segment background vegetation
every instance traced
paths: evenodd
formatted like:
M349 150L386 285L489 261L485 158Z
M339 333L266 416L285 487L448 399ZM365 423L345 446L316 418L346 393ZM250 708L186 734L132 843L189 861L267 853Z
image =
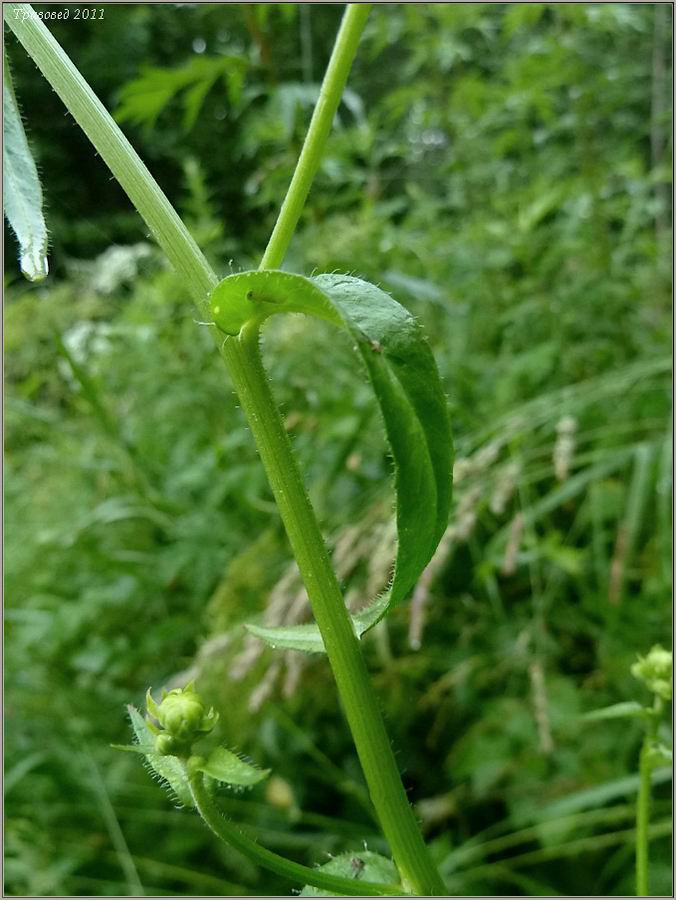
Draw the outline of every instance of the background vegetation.
M449 530L413 599L370 636L366 649L410 793L452 894L632 894L632 818L641 727L621 721L584 724L581 714L611 702L644 697L628 670L637 653L670 640L671 504L670 379L671 9L649 4L423 4L374 7L335 131L287 264L293 271L353 271L386 287L425 323L447 387L457 442L455 506ZM140 704L147 686L180 685L192 674L220 712L223 737L275 773L268 785L222 801L241 822L253 824L262 843L311 864L348 848L382 850L325 659L277 655L243 638L242 621L301 621L309 613L256 452L204 327L195 323L189 299L105 167L15 41L7 38L17 88L43 179L51 237L51 276L41 286L22 282L13 261L14 239L6 234L6 892L12 895L280 893L290 888L216 843L193 814L175 809L135 760L108 747L128 740L125 702ZM53 23L52 30L120 122L220 273L256 265L290 176L341 14L339 6L105 5L102 20ZM292 317L269 327L265 356L351 604L359 605L386 582L393 553L388 461L375 408L349 350L318 324ZM670 893L669 770L657 771L653 892Z

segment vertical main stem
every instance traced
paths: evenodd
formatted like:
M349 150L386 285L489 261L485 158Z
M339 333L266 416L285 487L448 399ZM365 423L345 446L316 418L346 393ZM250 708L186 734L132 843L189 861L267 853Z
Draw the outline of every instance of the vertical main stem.
M423 896L445 895L445 888L429 856L412 809L406 796L375 692L320 530L301 477L289 440L279 416L261 360L256 337L251 335L245 344L234 338L226 342L224 350L242 407L246 414L264 465L321 633L375 809L406 888Z
M650 750L650 737L646 735L640 752L639 771L639 789L637 801L636 824L636 897L649 897L648 855L649 849L649 836L651 777L651 767L649 758Z
M654 764L653 755L653 748L657 735L659 722L663 707L663 700L656 694L646 728L646 732L640 752L639 763L639 788L637 800L636 821L636 895L640 897L650 896L649 889L649 838L652 772Z
M248 418L319 627L376 812L406 887L421 895L444 895L445 888L427 850L404 789L369 674L309 498L270 389L260 356L257 335L226 343L225 354L235 354L234 343L245 353L245 365L230 367L240 400ZM349 4L343 19L298 162L259 269L281 267L319 165L371 5ZM234 376L244 375L238 382Z

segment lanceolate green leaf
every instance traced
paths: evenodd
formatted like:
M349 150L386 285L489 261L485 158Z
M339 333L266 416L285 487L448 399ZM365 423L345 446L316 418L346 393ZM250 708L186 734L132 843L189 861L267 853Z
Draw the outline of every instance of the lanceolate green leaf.
M405 599L433 554L447 524L451 493L452 443L446 400L431 351L419 324L402 306L378 287L347 275L323 275L313 278L276 271L258 271L230 275L215 288L210 305L216 325L230 337L254 335L265 319L278 312L300 312L320 318L348 331L362 359L382 413L395 468L398 546L393 579L389 590L352 618L359 636L378 622L388 610ZM323 651L323 644L316 625L269 628L250 625L249 630L278 648Z
M4 84L3 89L3 131L4 135L3 152L3 196L4 212L19 242L21 271L30 281L37 281L44 279L48 273L47 246L48 242L47 231L42 211L42 193L37 170L24 131L6 56L3 51Z

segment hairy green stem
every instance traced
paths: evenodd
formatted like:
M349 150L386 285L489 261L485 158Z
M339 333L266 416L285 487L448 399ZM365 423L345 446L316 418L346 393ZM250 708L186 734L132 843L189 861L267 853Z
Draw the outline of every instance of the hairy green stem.
M401 888L396 885L385 884L355 880L333 875L289 860L259 845L249 837L220 811L205 788L202 773L196 773L189 776L190 789L196 809L204 821L216 836L258 864L298 884L311 886L342 894L357 896L390 896L402 894Z
M430 858L402 784L376 695L371 684L365 662L322 536L302 480L286 431L281 427L278 413L260 357L257 332L244 330L242 340L227 341L242 346L248 364L230 372L242 406L245 411L281 515L320 630L376 812L406 887L413 892L424 895L443 895L446 890Z
M259 269L275 269L280 267L302 212L313 180L320 164L325 144L330 132L371 4L351 4L347 7L323 81L306 137L287 193L261 262Z
M636 896L641 897L649 896L649 848L651 793L652 772L654 767L653 746L656 739L659 722L663 707L662 699L656 695L647 723L645 736L641 748L639 760L639 786L636 810Z
M376 697L317 522L263 368L256 334L253 340L228 339L219 347L254 435L319 626L376 812L407 890L423 896L444 895L445 887L429 856L405 792ZM189 288L202 315L207 310L209 296L218 279L175 211L125 137L57 42L27 4L5 4L5 20L95 146L152 231L167 256ZM286 205L270 244L265 266L282 258L289 241L318 162L325 129L330 126L335 111L325 100L320 121L313 120L315 137L307 139L303 175L293 178ZM323 87L324 95L337 105L366 12L364 7L349 7L333 54L341 54L341 65L332 60Z

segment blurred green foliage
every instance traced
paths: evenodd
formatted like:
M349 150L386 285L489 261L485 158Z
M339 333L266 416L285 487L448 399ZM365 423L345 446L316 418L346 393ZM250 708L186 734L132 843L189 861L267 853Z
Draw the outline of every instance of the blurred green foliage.
M641 725L582 722L585 711L640 696L629 669L637 654L668 640L671 580L670 257L670 22L668 8L645 4L407 4L374 8L333 136L287 262L292 271L350 271L383 285L423 320L446 384L457 438L456 499L449 530L413 599L370 636L365 647L408 787L452 894L627 894L633 885L632 816ZM232 815L255 828L261 842L310 864L364 846L383 853L325 659L278 656L243 638L242 621L303 621L307 607L255 449L204 327L123 194L21 49L9 38L15 83L43 179L52 247L48 282L29 286L8 258L6 286L6 892L12 895L135 894L266 894L290 890L214 841L194 816L174 808L136 761L107 747L128 740L124 703L140 703L147 686L184 684L191 674L220 713L219 734L275 773L266 787L222 798ZM221 274L256 264L292 171L341 13L339 6L106 5L103 20L53 22L53 32L120 122ZM264 355L350 602L360 606L386 583L393 554L388 463L373 401L355 369L350 347L316 323L294 318L270 326ZM668 771L656 771L653 892L670 892Z

